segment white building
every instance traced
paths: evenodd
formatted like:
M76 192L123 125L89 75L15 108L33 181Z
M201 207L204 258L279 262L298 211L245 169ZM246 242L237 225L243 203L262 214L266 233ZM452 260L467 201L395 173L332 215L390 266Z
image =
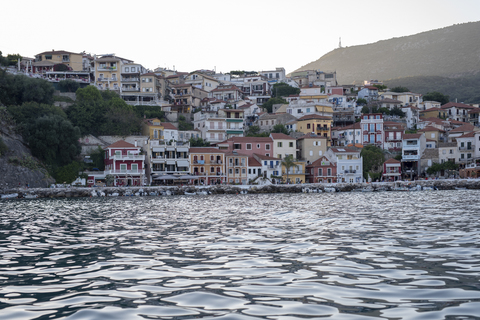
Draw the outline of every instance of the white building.
M326 157L332 162L336 163L337 169L337 181L340 182L355 183L359 183L364 181L363 176L363 159L360 154L360 150L356 148L339 148L333 147L328 149L326 153Z

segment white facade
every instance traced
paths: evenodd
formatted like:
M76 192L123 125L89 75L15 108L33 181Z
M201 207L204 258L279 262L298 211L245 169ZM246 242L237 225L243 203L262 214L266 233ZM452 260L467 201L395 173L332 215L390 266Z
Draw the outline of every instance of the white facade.
M359 183L364 181L363 176L363 159L360 155L360 151L346 148L331 148L327 151L326 155L329 160L336 163L337 169L337 181L341 182L352 183Z

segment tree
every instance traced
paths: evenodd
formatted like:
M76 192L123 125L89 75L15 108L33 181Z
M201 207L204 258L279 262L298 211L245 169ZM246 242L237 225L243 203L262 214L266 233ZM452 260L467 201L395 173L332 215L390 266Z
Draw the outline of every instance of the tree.
M255 126L251 125L253 126L249 126L247 130L245 132L245 136L248 137L267 137L269 136L269 132L261 132L261 130L259 126Z
M8 54L6 58L7 58L9 66L15 66L17 65L19 60L22 58L20 54Z
M194 128L193 124L189 122L187 122L185 116L181 115L178 119L179 119L179 124L178 129L182 131L184 131L193 130Z
M447 104L450 100L448 95L445 95L439 92L435 91L433 92L429 92L423 95L423 101L436 101L441 103L441 105Z
M8 150L8 146L5 143L1 137L0 138L0 156L4 155Z
M404 92L410 92L410 90L408 88L400 86L396 86L398 87L391 88L390 91L393 92L401 93Z
M287 135L291 134L290 133L290 129L289 131L286 126L283 124L278 124L274 125L271 132L269 133L283 133Z
M194 138L193 137L189 139L190 145L190 147L208 147L210 146L210 142L201 138L202 137Z
M18 124L28 124L34 121L38 118L45 116L52 115L57 115L65 119L67 119L65 112L59 107L52 105L48 104L44 104L36 102L26 102L19 106L11 106L7 107L7 109L13 117Z
M90 158L92 161L91 165L92 167L93 168L97 168L101 171L103 171L105 167L104 163L105 153L105 152L99 145L98 148L90 153Z
M390 110L390 115L395 115L403 118L407 115L398 107L396 106Z
M7 106L16 105L20 105L26 102L30 102L30 101L47 104L52 104L54 100L53 99L54 88L52 84L47 81L42 79L32 78L22 75L13 75L9 74L4 70L0 69L0 102Z
M163 121L165 120L165 114L161 109L161 107L156 106L152 106L140 105L138 106L134 106L134 110L138 117L141 118L157 118Z
M54 177L57 183L64 183L64 182L68 184L72 183L79 175L79 173L82 169L82 165L79 163L75 161L71 162L71 163L61 167L57 168L54 172Z
M287 97L290 95L296 95L300 93L300 89L298 88L293 87L285 83L281 82L279 83L275 83L272 88L272 97Z
M101 93L95 86L88 86L87 87L78 89L76 93L76 102L67 108L66 112L72 124L80 129L82 135L91 134L100 134L102 125L105 121L104 115L106 112L106 105Z
M104 135L117 135L126 136L141 131L141 122L134 111L132 106L128 105L124 100L117 96L106 102L106 111L104 115L104 122L102 125L100 132Z
M385 85L374 84L373 87L375 87L382 91L387 89L387 86Z
M59 81L58 86L59 90L62 92L75 92L80 88L80 84L74 80L68 79L66 80Z
M362 148L361 155L363 159L363 175L364 179L368 179L368 174L373 179L380 178L383 164L385 160L384 154L382 149L373 145L367 145Z
M78 128L72 126L70 122L64 118L58 115L51 115L41 117L30 123L26 127L24 133L24 138L29 145L33 155L44 161L45 163L54 167L63 166L72 162L80 154L81 148L78 141L80 137L80 132Z
M360 99L357 99L356 103L358 104L356 105L365 106L366 106L368 102L367 101L367 100L363 98L358 98Z
M289 180L289 169L293 167L298 168L298 167L297 163L296 165L293 156L293 155L287 155L281 162L282 166L284 166L286 170L287 177L286 181L288 184Z
M267 109L268 114L269 113L272 113L272 106L275 104L287 104L288 102L282 98L276 97L274 98L270 98L267 102L263 103L262 107Z

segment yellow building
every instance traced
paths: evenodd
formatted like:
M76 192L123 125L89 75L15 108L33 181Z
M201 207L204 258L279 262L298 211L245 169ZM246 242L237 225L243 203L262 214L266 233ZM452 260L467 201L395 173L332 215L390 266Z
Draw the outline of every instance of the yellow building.
M226 182L225 161L225 152L213 147L193 147L189 149L190 157L190 169L192 175L198 176L198 181L202 184L220 184Z
M53 50L40 53L35 56L35 62L33 62L34 72L37 73L44 73L48 71L53 71L55 65L62 64L68 67L73 71L83 71L83 53L75 53L61 50L57 51Z
M95 84L99 90L111 90L120 91L121 85L121 67L125 64L132 63L133 61L126 59L121 58L112 54L108 55L105 55L95 58L94 62L95 78Z
M315 133L315 134L326 138L330 143L331 139L331 126L333 121L332 117L322 116L313 114L311 115L307 115L302 117L297 120L297 131L301 132L305 134L311 133Z
M163 140L164 138L163 134L164 130L164 127L161 122L158 118L153 118L151 119L145 119L142 123L142 135L147 136L152 140Z
M424 118L428 118L432 117L437 118L446 119L448 115L448 110L439 108L431 108L419 112L419 117Z
M288 179L287 176L287 171L284 165L282 163L282 176L283 182L288 183L293 183L297 184L301 183L305 183L305 162L301 161L294 161L295 165L288 170Z

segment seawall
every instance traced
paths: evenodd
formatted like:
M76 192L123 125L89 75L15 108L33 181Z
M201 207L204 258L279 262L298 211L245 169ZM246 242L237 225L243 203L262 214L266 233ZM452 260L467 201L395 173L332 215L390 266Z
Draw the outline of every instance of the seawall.
M32 197L43 198L70 198L104 196L130 196L139 195L143 196L152 195L180 195L196 193L221 194L232 194L247 193L251 194L274 193L328 192L382 191L394 191L400 189L412 188L420 190L431 187L437 190L452 190L460 188L471 189L480 189L480 179L453 179L451 180L423 180L411 182L406 181L404 182L359 183L355 184L346 183L326 184L303 184L259 186L253 185L226 185L204 186L193 186L189 185L181 186L155 186L133 187L98 187L92 188L80 187L58 188L14 188L6 190L0 190L0 194L5 195L11 195L18 194L18 198Z

